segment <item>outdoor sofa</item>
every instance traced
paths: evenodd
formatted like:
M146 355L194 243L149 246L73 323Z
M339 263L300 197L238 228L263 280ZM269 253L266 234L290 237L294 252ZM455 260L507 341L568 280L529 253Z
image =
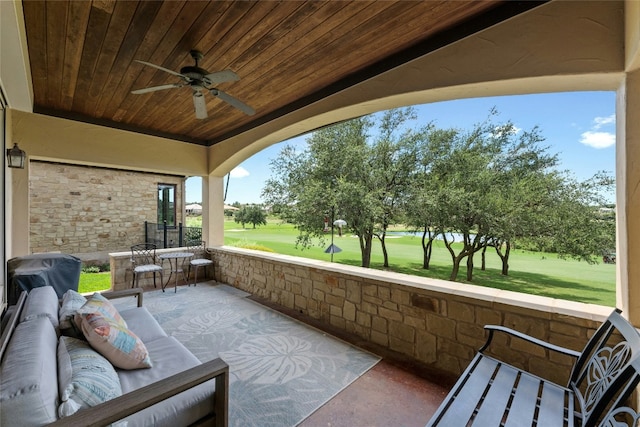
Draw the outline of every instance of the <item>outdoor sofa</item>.
M90 346L76 336L81 331L69 326L68 306L62 306L51 286L44 286L22 293L16 305L9 307L2 321L3 327L0 341L0 426L40 426L44 425L89 426L113 425L130 427L143 426L227 425L229 376L228 365L219 358L203 364L179 342L166 334L150 313L142 306L143 290L138 288L122 291L101 293L106 297L137 297L137 306L117 311L129 329L130 335L138 337L146 351L145 358L136 359L136 363L146 363L152 366L132 369L112 368L105 365L105 358L99 352L91 353L93 342L89 336ZM84 319L93 319L94 313L84 313ZM91 297L92 301L100 302L108 300ZM87 390L93 391L95 395L87 396ZM79 321L77 311L73 319ZM107 400L91 406L95 401ZM94 378L81 377L84 373ZM106 385L109 380L117 384Z

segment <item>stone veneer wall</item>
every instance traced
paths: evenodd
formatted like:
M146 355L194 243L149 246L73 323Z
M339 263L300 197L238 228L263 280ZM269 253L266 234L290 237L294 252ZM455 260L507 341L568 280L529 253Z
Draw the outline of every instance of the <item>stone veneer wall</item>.
M404 355L441 371L459 376L485 340L484 324L504 325L552 343L580 351L595 329L611 312L613 308L564 301L469 285L280 255L228 247L212 248L217 280L336 327L360 338ZM546 351L525 342L496 335L490 348L515 365L566 384L572 359Z
M339 329L358 338L401 354L430 367L457 376L463 371L477 350L485 341L484 324L504 325L552 343L580 351L593 332L611 312L613 308L546 298L434 279L430 279L276 254L229 247L210 248L215 267L215 280L225 283ZM567 382L571 358L546 351L525 342L496 335L490 349L510 363L563 384ZM111 253L112 289L117 290L131 286L129 253ZM141 286L151 286L151 276L141 280ZM160 253L177 249L162 249Z
M144 241L144 221L157 222L157 184L176 184L176 210L177 222L182 222L183 177L67 164L31 161L29 171L30 199L30 249L32 253L56 251L72 254L84 259L102 256L106 262L108 252L126 250L133 244Z

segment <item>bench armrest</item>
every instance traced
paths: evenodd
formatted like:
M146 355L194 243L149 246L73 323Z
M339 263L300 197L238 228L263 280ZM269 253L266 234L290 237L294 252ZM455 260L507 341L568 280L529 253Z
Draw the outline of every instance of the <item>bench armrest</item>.
M94 426L106 426L207 381L215 378L215 393L214 397L215 421L215 427L227 427L228 419L229 367L222 359L217 358L123 395L91 408L83 409L70 416L62 418L48 425L52 427L73 426L83 427Z
M108 299L113 299L126 297L133 296L137 297L137 306L142 308L143 302L143 296L144 292L143 289L138 287L138 288L125 289L123 290L102 292L101 295Z
M486 342L478 351L482 352L488 348L495 332L502 332L515 337L556 352L577 358L581 355L581 353L567 348L555 345L549 343L528 335L503 326L491 325L485 325L485 330L489 330L489 335Z

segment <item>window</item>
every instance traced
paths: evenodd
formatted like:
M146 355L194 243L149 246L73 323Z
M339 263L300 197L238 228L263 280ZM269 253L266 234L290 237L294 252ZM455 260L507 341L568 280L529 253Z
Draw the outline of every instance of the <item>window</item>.
M176 188L176 184L158 184L158 207L157 214L159 226L163 225L165 221L167 226L176 227L176 205L175 200Z

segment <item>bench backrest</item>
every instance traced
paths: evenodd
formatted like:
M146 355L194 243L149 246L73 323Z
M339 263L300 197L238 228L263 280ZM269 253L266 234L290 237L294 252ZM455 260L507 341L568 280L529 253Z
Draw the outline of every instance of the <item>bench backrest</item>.
M582 419L579 425L585 427L596 426L602 417L609 415L617 408L623 407L640 380L639 360L640 354L640 334L629 322L620 315L620 310L616 309L598 329L589 341L573 368L569 382L569 387L573 389L577 399L576 406L579 412L576 416Z

